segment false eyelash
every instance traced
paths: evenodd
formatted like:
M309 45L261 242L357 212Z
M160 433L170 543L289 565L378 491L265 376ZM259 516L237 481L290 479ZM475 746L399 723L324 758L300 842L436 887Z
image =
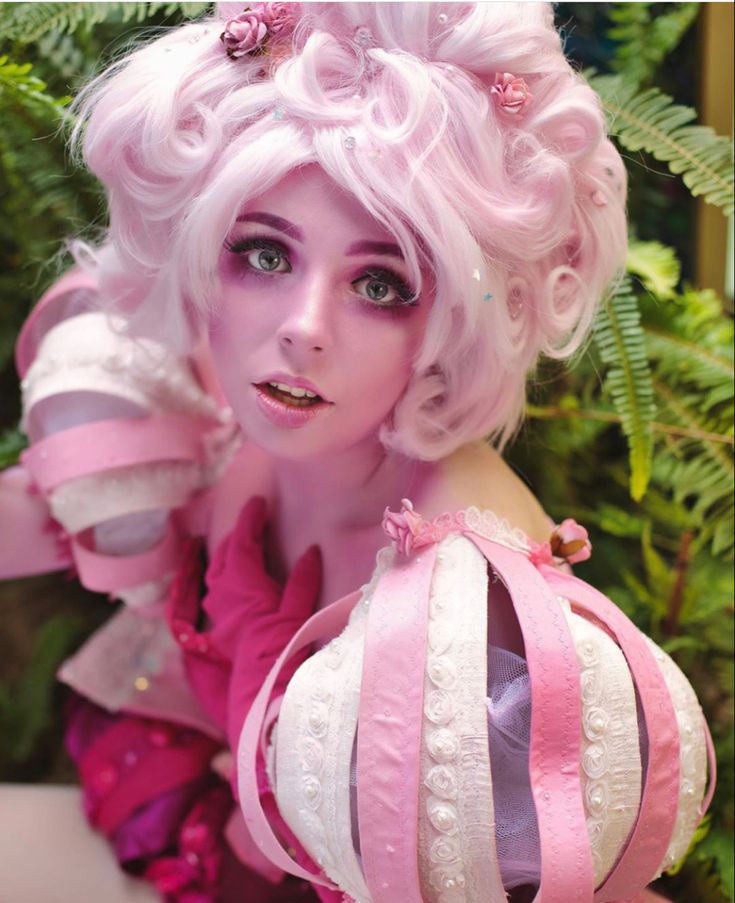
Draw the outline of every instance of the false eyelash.
M371 302L365 299L371 306L385 309L414 307L418 305L418 296L406 283L401 277L392 270L380 267L371 267L363 272L352 284L366 278L376 279L394 288L400 300L394 304L381 305L380 302ZM230 252L237 255L256 249L269 249L288 259L289 251L284 245L271 239L255 236L233 240L226 239L223 246ZM252 270L257 276L260 271Z
M367 277L383 282L395 289L400 299L399 306L416 306L418 302L417 294L409 287L403 279L391 270L382 268L370 268L363 273L358 279L353 281L353 283L361 280ZM380 306L379 302L375 302L377 306Z
M288 249L283 245L278 242L269 239L254 237L235 239L234 240L226 239L223 246L230 252L234 254L240 254L249 250L266 248L273 251L285 257L288 257Z

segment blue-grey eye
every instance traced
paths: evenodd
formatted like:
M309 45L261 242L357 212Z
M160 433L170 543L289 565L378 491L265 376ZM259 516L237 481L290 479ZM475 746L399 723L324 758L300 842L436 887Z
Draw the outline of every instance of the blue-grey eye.
M362 286L362 290L358 290L359 295L376 306L385 307L412 306L418 303L415 294L398 275L388 270L381 270L368 273L364 276L356 280L351 284L356 288Z
M243 258L248 267L255 272L266 273L286 273L291 272L291 267L288 261L285 250L278 244L258 238L246 238L227 242L225 246L230 252Z
M276 271L282 259L280 254L270 249L265 249L258 252L257 257L257 265L262 269L266 271ZM248 254L248 262L252 263L253 254Z
M371 300L378 301L383 301L390 290L386 284L377 280L370 280L366 286L366 290Z

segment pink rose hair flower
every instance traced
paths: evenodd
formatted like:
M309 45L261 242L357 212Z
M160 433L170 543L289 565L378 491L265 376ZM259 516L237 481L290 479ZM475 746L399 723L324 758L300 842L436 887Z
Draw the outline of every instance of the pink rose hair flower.
M404 555L409 555L414 546L415 540L422 528L423 520L414 510L412 503L407 499L402 499L402 510L398 513L392 512L386 507L382 524L383 530L392 541L396 548Z
M591 555L591 546L586 529L571 518L567 518L555 528L550 539L550 547L554 556L564 559L571 565L589 559Z
M254 4L238 16L226 22L225 28L220 37L230 58L237 59L249 54L257 54L265 51L269 38L276 38L289 30L295 20L295 3L267 2Z
M490 89L490 93L498 107L505 112L514 115L520 114L528 103L532 100L532 96L524 79L515 77L510 73L497 73L493 87Z

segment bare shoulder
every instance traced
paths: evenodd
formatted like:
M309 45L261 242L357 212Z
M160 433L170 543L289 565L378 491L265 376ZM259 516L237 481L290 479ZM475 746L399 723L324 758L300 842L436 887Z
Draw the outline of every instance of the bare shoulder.
M245 442L232 459L214 488L207 540L210 549L214 549L235 526L241 509L251 497L258 495L270 499L272 495L272 467L268 456L261 450L249 442Z
M539 502L523 481L493 448L484 443L471 443L461 448L439 463L415 505L424 517L432 517L446 511L457 510L472 506L491 510L514 527L519 528L537 542L546 541L551 531L551 521Z

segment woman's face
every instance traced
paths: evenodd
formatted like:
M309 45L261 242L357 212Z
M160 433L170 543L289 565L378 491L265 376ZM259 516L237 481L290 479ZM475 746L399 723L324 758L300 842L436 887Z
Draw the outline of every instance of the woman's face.
M295 460L349 449L366 440L374 439L408 384L413 360L422 340L431 299L415 296L407 267L392 235L372 219L355 198L345 193L315 164L291 172L274 187L245 205L220 255L221 303L209 326L212 354L224 392L248 438L275 456Z

